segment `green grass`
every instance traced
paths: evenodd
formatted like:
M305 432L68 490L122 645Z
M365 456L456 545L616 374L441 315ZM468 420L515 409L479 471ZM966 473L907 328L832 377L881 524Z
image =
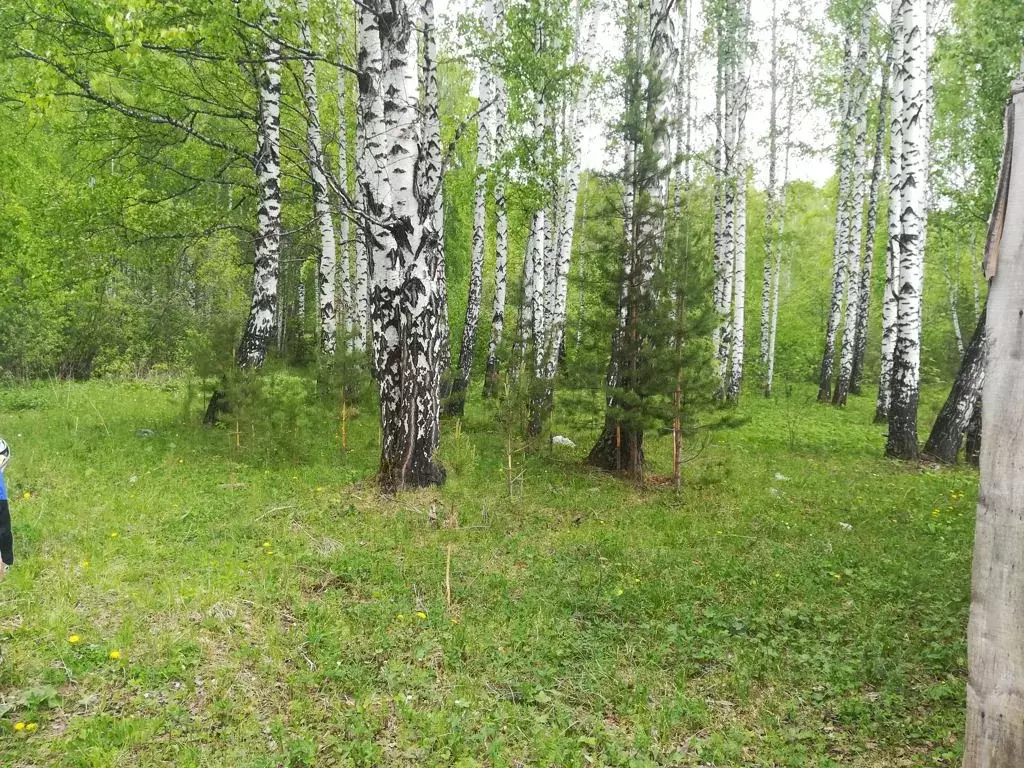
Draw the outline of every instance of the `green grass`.
M794 387L771 404L751 395L740 409L745 425L716 433L687 469L685 493L637 489L581 466L600 408L584 424L558 425L580 445L521 461L523 493L509 501L501 470L502 442L489 407L474 401L458 439L447 424L441 452L450 470L448 486L382 501L371 484L378 431L372 412L351 422L351 451L342 457L332 419L284 413L260 430L242 429L240 451L230 430L195 428L199 405L179 382L163 384L50 384L0 392L0 430L15 451L8 473L19 563L0 587L0 764L14 766L815 766L957 766L963 717L966 619L976 473L896 464L881 459L882 429L871 425L872 398L857 398L845 412L815 405L810 388ZM668 440L648 444L654 467L665 467ZM450 547L452 605L447 607L443 582ZM279 458L301 450L301 462Z

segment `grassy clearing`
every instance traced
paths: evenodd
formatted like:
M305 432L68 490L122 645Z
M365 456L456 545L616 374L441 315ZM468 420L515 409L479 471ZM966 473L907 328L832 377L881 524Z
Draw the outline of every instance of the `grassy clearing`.
M812 389L796 387L771 404L751 396L741 409L744 426L720 433L688 468L686 492L640 491L579 466L590 437L580 425L559 427L580 445L525 461L522 496L509 501L501 473L502 441L492 413L475 403L458 439L447 425L442 453L451 473L446 488L381 501L370 485L378 430L370 414L351 422L351 451L343 457L326 411L299 463L277 460L259 432L246 432L237 451L230 430L192 427L199 404L173 383L44 385L0 393L0 430L12 443L15 458L9 470L19 562L0 590L0 759L11 766L710 766L950 766L958 764L965 677L965 632L976 473L902 466L879 458L883 439L864 397L842 412L814 405ZM649 447L656 464L667 462L668 438ZM452 605L446 605L445 574L449 550Z

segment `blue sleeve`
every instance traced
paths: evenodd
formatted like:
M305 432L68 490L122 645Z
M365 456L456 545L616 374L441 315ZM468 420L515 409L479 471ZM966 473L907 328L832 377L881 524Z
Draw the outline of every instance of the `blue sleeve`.
M3 472L0 470L0 501L8 500L7 492L5 484Z

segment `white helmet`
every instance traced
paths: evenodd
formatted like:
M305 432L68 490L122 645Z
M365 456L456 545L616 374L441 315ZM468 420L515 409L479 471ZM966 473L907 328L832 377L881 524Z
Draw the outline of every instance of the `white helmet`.
M0 438L0 471L2 471L6 466L10 458L10 449L6 441Z

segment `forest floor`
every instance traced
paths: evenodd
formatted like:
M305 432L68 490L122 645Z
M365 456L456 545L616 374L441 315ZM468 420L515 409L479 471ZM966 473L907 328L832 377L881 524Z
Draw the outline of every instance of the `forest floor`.
M342 456L331 415L283 410L257 429L196 427L202 402L181 382L43 384L0 391L0 430L14 450L8 471L18 562L0 588L0 764L7 766L814 766L958 766L964 704L965 638L977 473L890 462L881 458L884 429L871 425L872 397L855 398L846 411L815 405L811 387L790 387L771 403L751 394L738 411L743 425L714 432L687 468L683 493L654 485L643 491L581 465L593 433L579 423L555 425L579 445L514 460L522 481L511 500L502 470L504 444L493 411L476 402L459 429L446 422L441 454L450 472L446 487L382 500L371 485L378 435L372 412L349 422L350 451ZM664 467L669 437L648 443L654 465ZM587 419L600 420L599 398Z

